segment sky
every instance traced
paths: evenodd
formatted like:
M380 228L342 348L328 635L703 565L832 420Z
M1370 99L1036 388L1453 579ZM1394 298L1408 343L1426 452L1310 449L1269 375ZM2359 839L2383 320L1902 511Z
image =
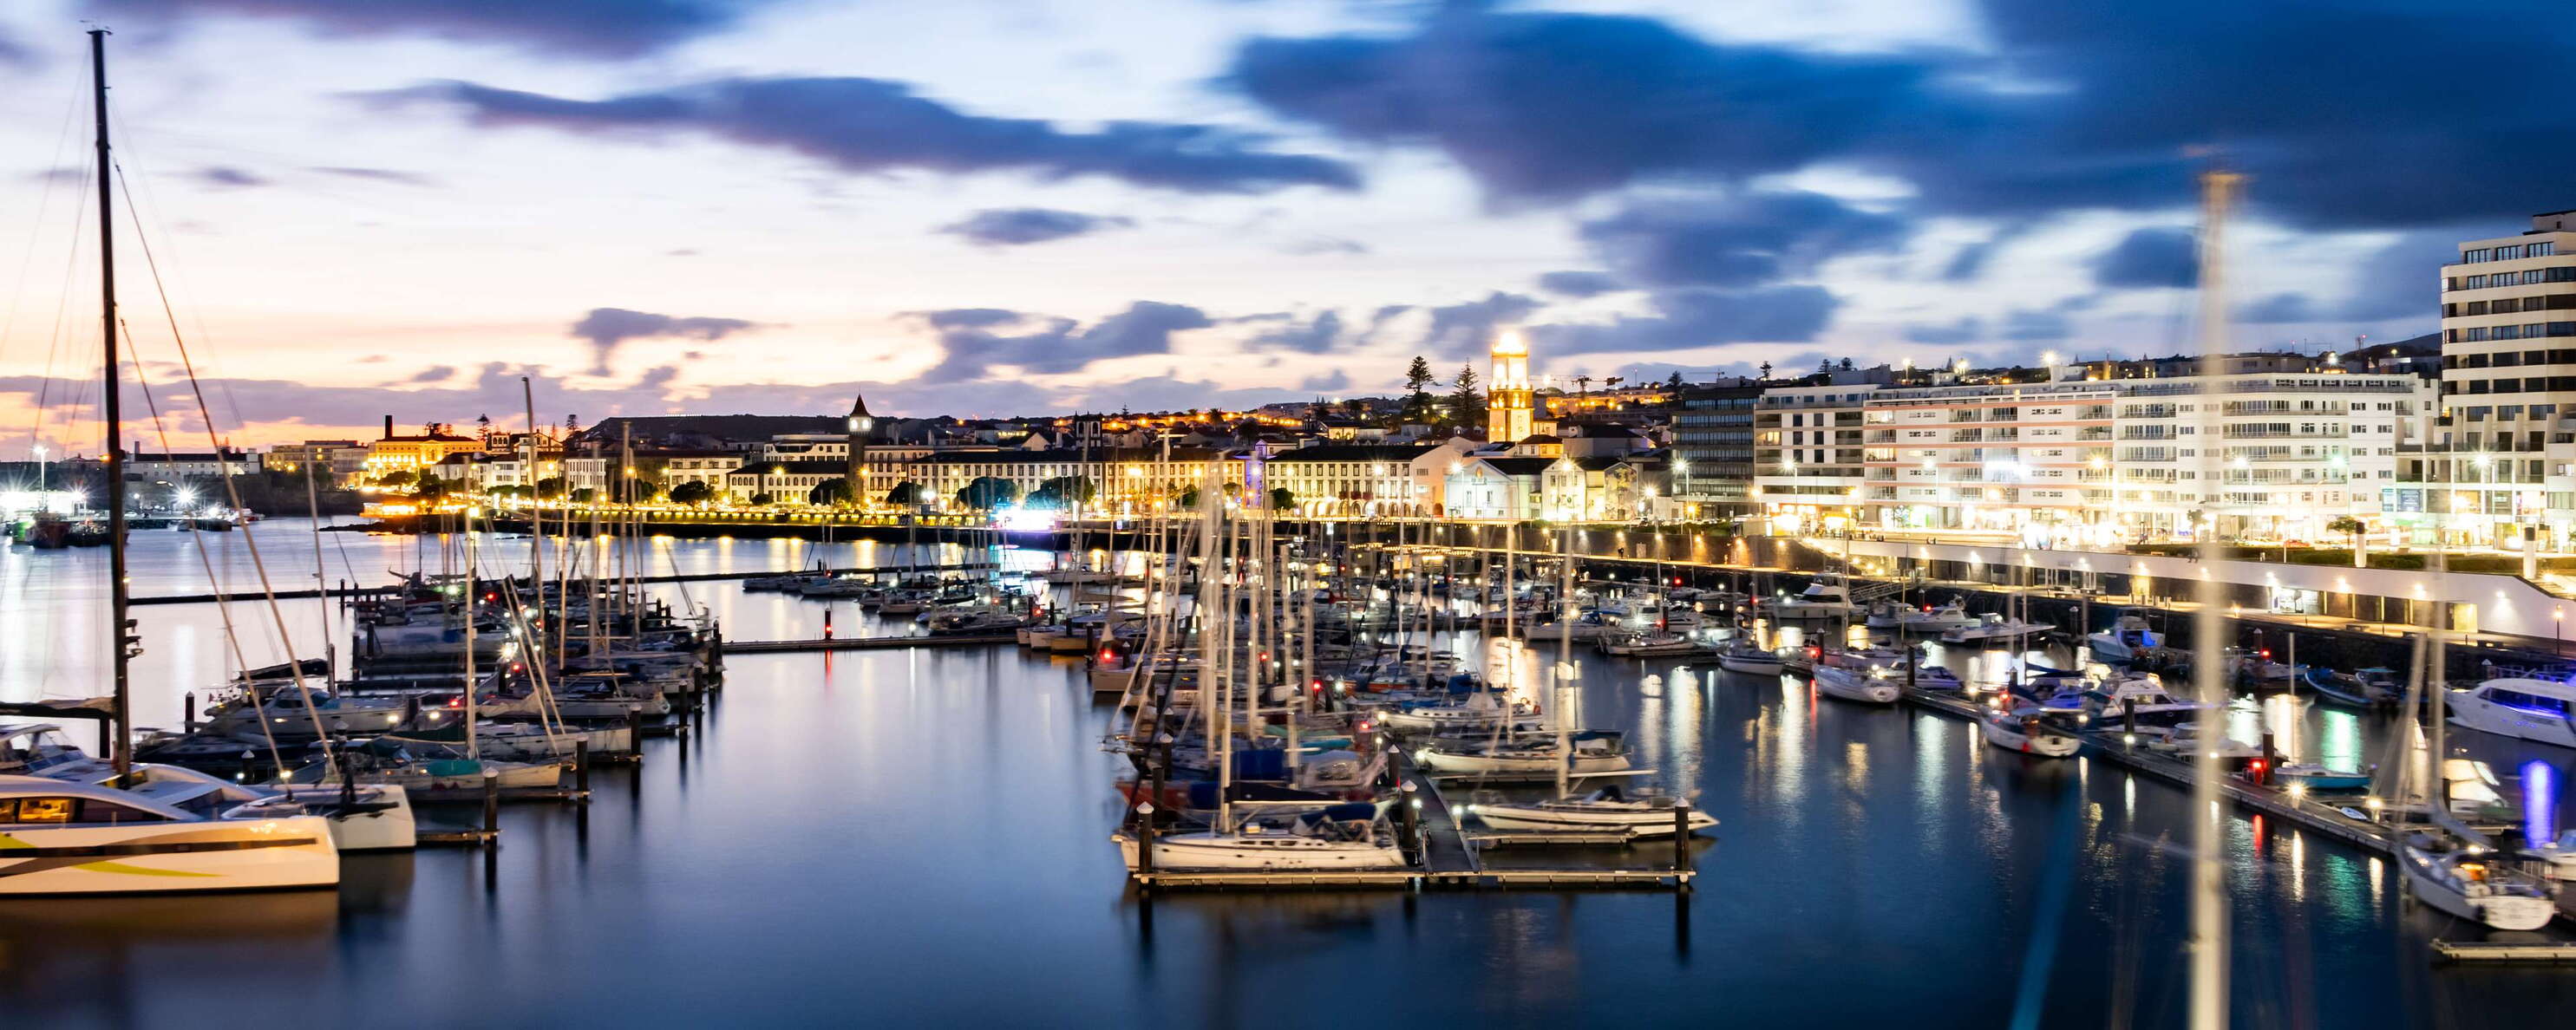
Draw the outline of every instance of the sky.
M0 314L0 458L97 451L98 314L85 27L109 26L122 309L146 389L131 390L129 433L201 450L210 434L180 360L183 341L217 434L236 445L375 434L382 420L519 423L526 376L542 423L644 413L839 412L862 390L877 414L987 416L1230 406L1392 391L1415 354L1449 377L1505 326L1525 329L1544 377L1700 378L1832 361L2003 361L2170 353L2194 347L2196 175L2218 163L2248 176L2226 248L2231 345L2333 347L2432 331L2438 267L2461 240L2518 233L2529 214L2576 206L2560 87L2576 69L2576 23L2542 0L1781 0L1525 3L1233 0L20 0L0 13L0 270L16 269Z

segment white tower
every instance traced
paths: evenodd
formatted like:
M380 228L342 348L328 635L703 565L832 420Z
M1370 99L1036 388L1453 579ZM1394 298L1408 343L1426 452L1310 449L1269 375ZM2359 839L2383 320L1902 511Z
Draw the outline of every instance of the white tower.
M1527 375L1528 347L1525 337L1517 330L1505 330L1497 334L1491 347L1488 380L1488 440L1497 443L1516 443L1533 434L1533 393Z

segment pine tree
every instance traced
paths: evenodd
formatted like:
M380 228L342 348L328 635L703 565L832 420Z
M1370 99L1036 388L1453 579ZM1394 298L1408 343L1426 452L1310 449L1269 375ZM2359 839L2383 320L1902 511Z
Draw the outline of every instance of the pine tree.
M1402 407L1405 421L1427 421L1433 399L1427 388L1435 382L1435 378L1425 358L1418 355L1413 357L1406 371L1405 376L1407 394Z
M1453 390L1450 399L1451 413L1456 425L1463 427L1471 427L1485 421L1485 399L1478 387L1478 379L1471 365L1463 365L1453 383Z

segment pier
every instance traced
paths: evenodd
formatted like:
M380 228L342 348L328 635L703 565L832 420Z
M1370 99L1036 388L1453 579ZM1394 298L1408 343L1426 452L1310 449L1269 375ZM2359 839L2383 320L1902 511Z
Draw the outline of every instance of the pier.
M986 646L1015 643L1015 635L1007 633L984 634L869 636L756 641L726 641L721 648L726 654L741 654Z

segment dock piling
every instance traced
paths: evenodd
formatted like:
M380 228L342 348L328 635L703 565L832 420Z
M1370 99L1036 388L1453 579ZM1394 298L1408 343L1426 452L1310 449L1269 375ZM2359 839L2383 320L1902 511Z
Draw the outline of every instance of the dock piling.
M1688 801L1677 799L1673 807L1674 834L1673 869L1677 874L1685 871L1688 867L1690 841L1689 818L1690 807Z
M483 820L482 827L487 846L497 846L499 799L499 772L488 767L483 774L482 811Z
M574 754L575 789L586 798L590 792L590 767L588 742L586 738L575 741Z
M1153 822L1154 806L1148 801L1137 804L1138 867L1140 871L1149 874L1154 871L1153 860L1154 827Z

